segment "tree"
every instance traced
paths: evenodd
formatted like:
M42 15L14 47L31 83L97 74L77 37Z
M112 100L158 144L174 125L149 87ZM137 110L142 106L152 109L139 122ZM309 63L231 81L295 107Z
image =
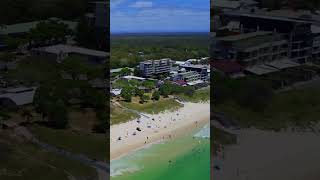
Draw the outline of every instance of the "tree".
M46 21L43 21L37 24L36 27L31 29L28 36L30 46L31 45L33 44L40 45L63 43L66 41L66 37L73 34L73 32L68 26L68 25L58 21L59 20L50 20Z
M87 75L90 71L90 70L82 61L82 59L71 56L69 56L62 61L61 65L61 69L65 72L71 75L72 79L75 80L79 80L79 75Z
M150 98L148 95L144 95L140 96L140 103L143 104L143 103L148 101Z
M142 83L137 80L133 79L131 80L129 80L129 84L134 87L140 86L141 84Z
M152 99L158 101L160 98L160 93L158 91L154 91L152 95Z
M13 61L14 61L15 57L16 58L15 54L7 52L4 52L0 54L0 61L5 62L5 68L6 70L4 71L8 70L8 64Z
M127 68L122 68L120 72L119 73L120 76L124 76L129 75L132 73L132 70L126 67Z
M189 87L185 87L184 90L184 94L190 97L193 96L193 95L195 91L196 90L192 87L188 86Z
M155 82L154 81L146 80L148 81L144 81L142 84L142 86L143 86L150 89L155 88Z
M68 125L68 115L67 108L62 100L58 100L58 101L49 103L48 112L49 125L55 128L59 129L63 129L67 127Z
M132 88L130 87L124 87L121 92L121 97L124 98L125 101L127 102L131 102L132 100Z
M138 96L143 96L144 92L142 89L136 88L135 89L135 95Z
M31 122L30 121L33 117L33 116L30 110L26 109L23 109L22 111L22 115L21 113L22 117L24 117L25 118L27 122Z
M167 97L171 94L171 90L169 85L167 84L163 84L165 85L162 85L159 89L160 94L165 97Z
M137 67L135 67L134 70L134 75L136 76L140 76L138 77L142 76L142 74L139 68Z

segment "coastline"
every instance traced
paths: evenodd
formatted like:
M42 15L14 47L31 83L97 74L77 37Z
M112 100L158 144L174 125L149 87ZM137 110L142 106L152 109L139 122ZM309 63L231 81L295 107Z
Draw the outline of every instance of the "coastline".
M203 126L209 122L210 116L210 102L202 103L194 103L186 102L183 107L176 111L172 112L168 111L158 114L145 114L149 117L141 117L128 122L111 126L110 131L110 156L111 160L114 160L146 146L164 140L169 140L183 134L191 132L196 128ZM137 128L142 129L138 132ZM133 133L137 133L134 136ZM121 137L121 140L118 138ZM136 121L140 121L139 123Z

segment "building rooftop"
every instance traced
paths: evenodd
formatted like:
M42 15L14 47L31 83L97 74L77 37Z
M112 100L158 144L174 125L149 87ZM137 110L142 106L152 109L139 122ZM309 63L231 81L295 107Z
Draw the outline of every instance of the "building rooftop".
M90 49L81 47L66 45L62 44L58 44L58 45L49 46L45 47L35 48L34 50L44 51L45 52L54 54L67 53L73 53L85 55L91 56L102 57L102 58L110 56L109 55L109 53L107 52Z
M279 60L267 63L266 64L266 65L279 69L284 69L292 67L302 66L300 64L292 61L288 59L282 59L284 60Z
M268 31L256 31L256 32L240 34L236 35L221 37L217 38L217 40L226 41L235 41L244 40L255 37L259 36L263 36L272 34L272 32Z
M275 20L291 22L302 23L311 23L315 20L313 19L306 18L300 17L303 15L297 16L298 15L293 16L291 15L287 15L284 11L286 10L274 11L257 10L256 9L254 13L248 12L248 10L237 10L233 11L228 11L223 13L226 15L227 15L239 17L248 17L266 19Z
M193 68L206 69L210 68L209 65L194 64L185 64L183 65L179 65L182 67L189 67Z
M247 67L245 70L254 74L259 75L267 74L272 72L276 72L280 70L278 69L267 65L263 65L264 64L260 65L256 65L251 67Z
M125 76L122 78L127 79L131 80L130 79L142 80L146 80L146 78L135 76Z
M173 82L181 86L184 86L188 83L186 81L182 80L178 80Z
M282 36L281 34L263 31L259 31L250 33L243 34L230 36L224 37L217 39L219 40L227 42L231 42L236 49L240 49L244 50L245 49L249 50L253 50L264 47L270 46L270 43L276 44L280 45L287 42ZM250 49L247 48L252 48Z
M14 102L17 106L25 105L33 103L33 101L36 89L35 87L31 88L25 88L21 87L23 88L17 88L4 90L8 93L0 94L0 99L4 98L9 99Z
M189 82L186 84L191 86L204 83L204 81L202 80L197 80L195 81Z

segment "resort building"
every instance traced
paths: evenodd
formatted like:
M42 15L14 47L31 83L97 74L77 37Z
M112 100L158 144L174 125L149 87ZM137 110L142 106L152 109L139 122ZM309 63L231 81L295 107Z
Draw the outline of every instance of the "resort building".
M173 81L180 81L181 83L181 80L187 83L190 82L194 81L201 80L201 77L199 73L195 71L182 71L184 72L175 73L171 75L170 80Z
M196 64L198 65L188 64L184 64L186 65L181 65L180 67L185 69L186 71L190 71L197 72L200 76L200 80L205 81L205 82L210 81L210 66L208 65L204 65Z
M298 63L305 63L309 60L311 56L313 37L311 29L311 25L317 21L314 19L307 18L306 15L301 14L290 11L271 11L269 12L261 10L257 10L252 12L247 12L238 10L240 11L228 12L223 13L224 18L226 18L232 21L239 21L240 33L247 33L259 31L266 31L275 32L281 34L286 41L287 39L288 53L288 58Z
M161 74L168 73L170 72L172 67L172 63L171 59L167 58L168 59L153 60L143 61L145 62L140 62L139 68L141 72L144 77L152 77L152 76Z

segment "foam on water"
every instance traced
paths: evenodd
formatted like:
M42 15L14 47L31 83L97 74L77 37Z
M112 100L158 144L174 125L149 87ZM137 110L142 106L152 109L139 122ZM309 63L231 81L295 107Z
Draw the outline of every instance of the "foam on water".
M152 152L146 150L150 149L153 145L158 144L163 144L164 142L165 141L162 140L149 144L146 145L141 148L134 151L128 154L117 159L111 161L110 166L110 176L115 177L115 176L119 176L126 173L132 173L143 169L143 166L140 165L140 167L135 161L135 160L140 159L144 157L152 154Z
M199 132L194 135L194 137L205 138L210 138L210 125L208 124L204 126Z

